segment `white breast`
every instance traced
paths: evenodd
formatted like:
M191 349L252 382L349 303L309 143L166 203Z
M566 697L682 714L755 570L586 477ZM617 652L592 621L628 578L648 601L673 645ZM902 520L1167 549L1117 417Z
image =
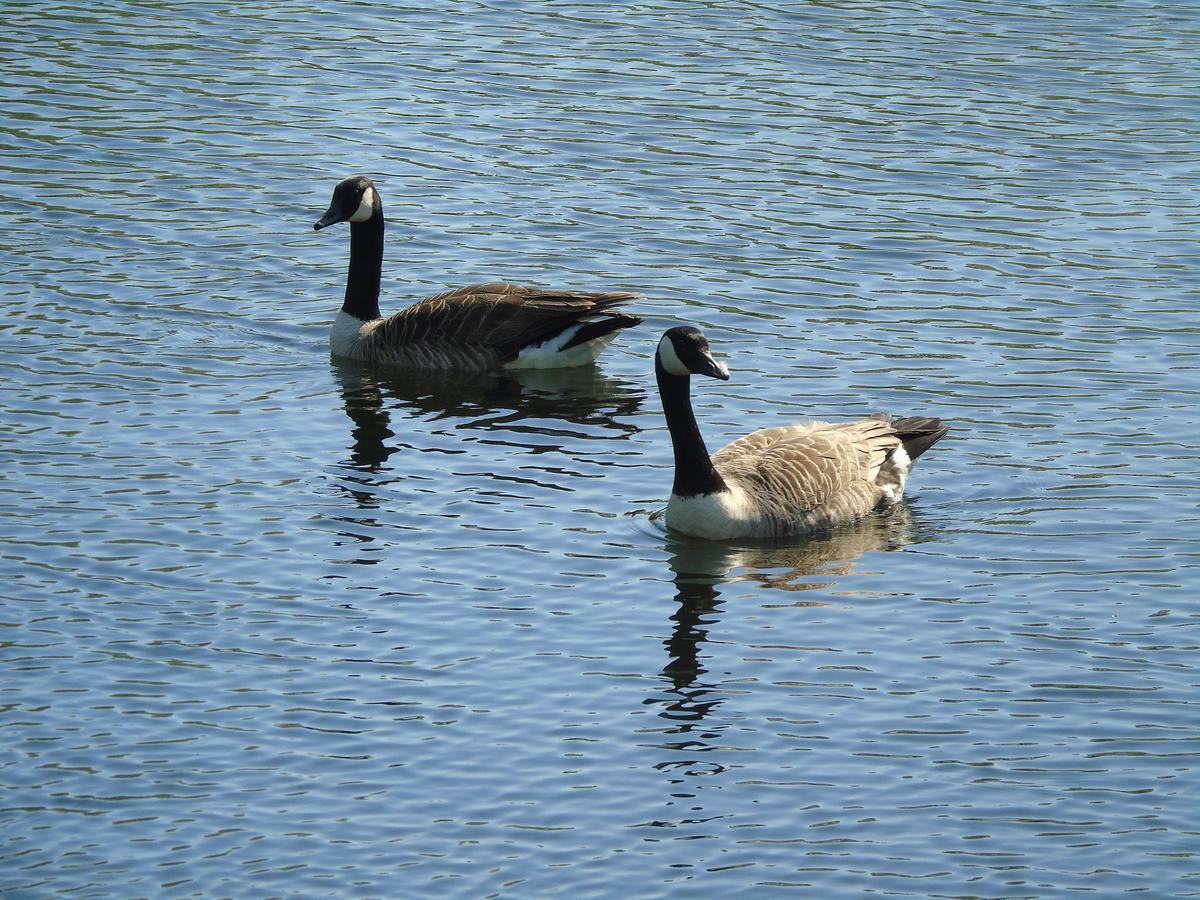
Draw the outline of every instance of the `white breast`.
M669 499L666 514L666 524L672 529L691 535L712 540L719 540L754 536L760 533L762 526L761 518L742 490L732 486L730 490L711 494L688 497L680 497L673 494Z
M333 323L330 333L330 342L331 350L335 355L350 358L361 358L363 337L377 325L379 320L372 322L364 322L356 317L343 311L339 311Z

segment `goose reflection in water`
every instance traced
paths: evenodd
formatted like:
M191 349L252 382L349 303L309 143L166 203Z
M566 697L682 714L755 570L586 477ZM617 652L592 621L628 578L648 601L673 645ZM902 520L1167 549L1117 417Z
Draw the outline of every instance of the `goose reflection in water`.
M725 772L720 749L729 747L729 723L711 715L738 690L718 681L705 679L704 646L711 631L719 626L722 610L721 587L740 582L755 582L768 589L789 592L828 590L840 579L855 572L866 553L898 550L923 540L920 522L912 508L903 502L887 511L806 540L741 543L716 542L667 534L678 607L670 619L674 624L670 636L663 642L669 659L662 671L671 684L663 693L645 699L646 705L658 705L662 726L643 730L660 736L654 745L668 754L654 767L670 774L672 790L667 807L685 806L689 815L679 820L661 820L647 823L661 828L707 821L699 799L702 781ZM826 601L791 599L786 606L827 606Z
M740 582L756 582L766 588L789 592L826 590L834 586L838 578L852 574L865 554L875 551L894 551L919 541L919 524L913 509L905 502L889 510L810 538L784 542L772 541L738 543L706 541L668 534L678 607L671 620L675 623L671 636L664 642L670 660L662 671L670 679L678 696L672 703L677 704L706 670L701 662L701 650L710 629L717 624L722 604L720 586ZM825 600L790 600L790 606L825 606ZM713 705L706 700L704 710Z
M630 381L606 375L596 367L501 374L393 373L375 371L354 363L333 362L333 368L352 427L344 480L349 491L364 508L379 506L371 488L381 483L377 476L386 471L390 456L404 450L436 449L448 453L466 452L465 448L424 448L412 446L403 435L415 430L392 420L412 419L433 422L447 421L455 431L497 432L494 441L540 454L549 450L545 438L550 428L543 421L603 429L620 437L634 433L637 428L624 422L636 413L645 396L644 389Z

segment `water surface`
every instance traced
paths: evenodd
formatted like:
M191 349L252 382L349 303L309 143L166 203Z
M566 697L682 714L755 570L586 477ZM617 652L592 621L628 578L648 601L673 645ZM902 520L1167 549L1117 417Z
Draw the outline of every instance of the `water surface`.
M725 896L804 892L927 896L1194 895L1197 890L1197 493L1196 12L1192 3L678 4L281 4L233 9L114 1L95 5L9 3L0 142L4 191L0 550L3 596L0 890L8 896ZM919 465L905 506L824 537L786 544L706 544L669 535L657 515L669 491L672 459L650 371L657 333L678 321L703 326L735 377L697 386L697 410L711 447L751 429L811 415L939 414L956 430ZM359 170L376 177L388 215L385 310L451 285L492 279L645 292L645 327L622 334L598 366L561 377L428 378L375 372L329 360L326 332L343 290L346 232L312 233L335 182Z

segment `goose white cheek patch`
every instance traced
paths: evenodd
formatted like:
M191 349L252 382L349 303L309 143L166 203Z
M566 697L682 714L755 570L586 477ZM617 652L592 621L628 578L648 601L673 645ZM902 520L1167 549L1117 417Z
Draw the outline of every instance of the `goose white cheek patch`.
M679 359L672 342L669 338L665 337L660 340L658 351L664 369L670 374L678 376L686 376L692 374L685 364Z
M356 211L348 220L352 223L360 223L368 221L372 216L374 211L375 191L373 188L368 188L363 194L359 207Z

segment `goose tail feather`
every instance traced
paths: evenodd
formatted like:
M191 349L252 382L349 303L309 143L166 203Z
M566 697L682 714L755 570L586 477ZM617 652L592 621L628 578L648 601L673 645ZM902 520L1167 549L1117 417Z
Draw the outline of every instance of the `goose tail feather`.
M629 327L635 326L643 322L640 317L627 314L613 312L602 318L584 323L560 349L560 352L588 343L616 331Z
M889 423L900 440L909 459L914 461L949 432L950 426L938 418L921 416L895 417L885 413L877 413L872 417Z

